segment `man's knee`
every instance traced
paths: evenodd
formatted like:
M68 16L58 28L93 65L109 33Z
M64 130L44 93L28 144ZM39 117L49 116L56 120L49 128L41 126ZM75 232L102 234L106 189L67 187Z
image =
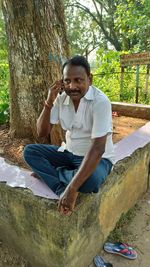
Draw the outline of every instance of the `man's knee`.
M23 151L23 156L25 160L29 157L31 156L31 154L35 149L36 144L30 144L26 145Z
M99 179L97 175L97 173L93 173L81 187L80 186L79 192L86 193L90 193L95 192L96 194L99 190L99 188L100 184Z
M105 178L101 173L95 172L92 174L91 180L92 188L92 192L97 193L98 192L100 187L103 182L104 182Z

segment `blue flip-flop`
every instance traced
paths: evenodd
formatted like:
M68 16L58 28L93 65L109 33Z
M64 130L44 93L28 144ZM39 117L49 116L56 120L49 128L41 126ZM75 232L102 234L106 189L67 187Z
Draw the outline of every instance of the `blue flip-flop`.
M127 244L119 242L115 242L117 243L105 243L104 246L104 250L109 253L116 254L120 255L124 257L132 260L137 258L137 254L135 250L132 247Z
M102 257L97 255L97 256L94 257L93 260L96 267L113 267L113 265L111 263L107 262L106 263Z

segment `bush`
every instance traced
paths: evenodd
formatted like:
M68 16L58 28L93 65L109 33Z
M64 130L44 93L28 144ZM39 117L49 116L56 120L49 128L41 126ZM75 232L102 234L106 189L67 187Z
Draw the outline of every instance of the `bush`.
M117 101L117 102L121 101L135 103L136 89L136 77L135 79L136 71L136 66L130 66L126 68L125 69L123 85L122 91L120 91L121 76L120 57L121 54L125 54L125 52L109 51L105 51L102 49L97 50L96 68L93 74L94 74L94 84L103 91L109 97L111 101ZM146 66L140 66L140 70L139 93L139 103L148 104L150 104L150 95L146 96L145 92L146 74Z
M8 88L9 72L8 63L4 62L4 60L3 59L3 63L0 64L0 124L1 124L5 123L9 121L9 97ZM1 56L1 52L0 50L0 54Z
M4 20L1 9L0 10L0 50L0 90L0 124L2 124L8 122L9 118L9 97L8 86L9 76L8 57L7 46L7 42L4 24Z

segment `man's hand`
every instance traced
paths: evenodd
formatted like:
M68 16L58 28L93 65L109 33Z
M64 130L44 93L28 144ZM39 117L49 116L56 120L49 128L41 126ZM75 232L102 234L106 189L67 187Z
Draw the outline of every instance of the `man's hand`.
M71 215L74 210L75 205L78 194L78 192L69 185L67 187L60 197L60 199L58 205L58 209L60 213L68 216Z
M63 85L62 80L58 80L54 82L50 87L48 92L47 101L48 104L52 104L56 98L58 93L62 91Z

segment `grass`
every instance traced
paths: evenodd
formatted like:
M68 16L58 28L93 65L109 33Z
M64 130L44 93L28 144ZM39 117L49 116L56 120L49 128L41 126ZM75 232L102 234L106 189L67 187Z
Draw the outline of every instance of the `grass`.
M120 218L120 219L117 223L115 228L110 234L107 239L107 242L124 242L124 243L128 242L127 239L127 233L129 236L130 232L128 230L128 224L132 221L135 216L137 211L141 209L140 208L137 204L125 214L123 213Z

